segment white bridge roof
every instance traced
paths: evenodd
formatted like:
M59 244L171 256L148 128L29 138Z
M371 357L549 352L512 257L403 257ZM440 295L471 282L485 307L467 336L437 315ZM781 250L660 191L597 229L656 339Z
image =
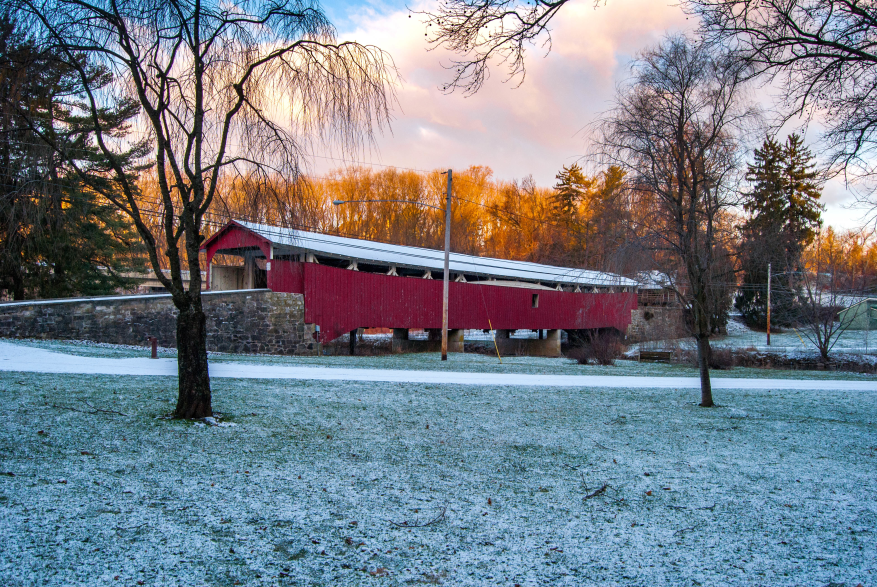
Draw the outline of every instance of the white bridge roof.
M342 237L247 222L237 221L236 223L261 236L280 249L282 255L287 248L293 253L301 252L359 261L366 263L442 271L444 267L444 251L410 246L394 245L359 239ZM448 260L451 273L475 275L498 279L506 279L588 286L637 286L635 281L616 274L580 269L560 267L527 262L475 256L451 252Z

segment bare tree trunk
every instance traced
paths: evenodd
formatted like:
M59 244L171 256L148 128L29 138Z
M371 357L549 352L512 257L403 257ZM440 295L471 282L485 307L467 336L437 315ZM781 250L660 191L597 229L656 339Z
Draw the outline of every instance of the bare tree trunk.
M822 333L817 333L816 340L817 338L817 347L820 353L822 361L825 363L829 363L830 361L829 352L832 345L831 344L832 337L830 333L826 333L826 336L822 336Z
M709 361L711 351L708 336L697 336L698 366L700 374L701 390L701 407L714 407L712 395L709 368Z
M11 275L12 284L13 300L18 301L25 300L25 294L24 279L21 271L16 268Z
M710 332L710 323L708 311L706 304L707 297L702 286L692 302L694 334L697 345L697 360L700 377L701 389L701 407L714 407L709 371L711 350L709 342ZM692 278L693 283L697 282Z
M186 308L180 308L177 320L177 339L179 390L178 399L174 417L188 419L212 416L211 394L208 370L206 342L206 316L201 305L200 294L195 301L190 299Z

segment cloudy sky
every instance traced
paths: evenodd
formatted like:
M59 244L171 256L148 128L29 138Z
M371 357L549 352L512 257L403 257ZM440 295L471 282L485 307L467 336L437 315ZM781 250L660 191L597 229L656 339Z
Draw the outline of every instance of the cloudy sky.
M437 88L450 77L443 68L450 56L439 51L428 51L422 21L398 0L332 0L324 5L343 39L375 44L391 54L402 78L397 94L398 104L390 133L378 138L376 149L357 158L369 163L419 169L454 168L482 165L490 167L498 179L519 179L531 174L539 185L551 186L560 167L574 163L587 151L587 128L610 106L617 84L628 78L631 58L669 33L690 30L697 24L686 17L675 0L613 0L595 9L592 0L579 0L564 7L552 26L552 52L531 48L524 83L506 82L503 68L492 68L492 77L476 95L444 94ZM841 181L828 184L822 198L827 206L825 220L836 227L855 227L862 223L862 211L848 208L853 198ZM340 165L344 162L316 158L313 165L318 173ZM416 10L435 7L436 0L413 0L407 4Z

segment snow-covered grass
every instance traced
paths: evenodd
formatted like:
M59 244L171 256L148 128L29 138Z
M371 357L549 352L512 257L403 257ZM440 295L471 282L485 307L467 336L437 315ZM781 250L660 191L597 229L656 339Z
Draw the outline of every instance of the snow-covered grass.
M231 427L206 426L160 418L173 408L174 378L33 374L0 372L0 537L0 583L7 585L391 585L780 585L873 584L877 578L877 475L877 394L872 392L774 391L720 391L718 409L698 409L696 390L593 389L214 379L214 407Z
M752 330L742 323L739 317L735 316L728 322L728 336L719 337L712 343L716 346L727 346L737 348L756 348L761 351L784 352L800 351L816 353L816 347L807 337L805 329L789 329L771 332L771 346L766 345L766 333ZM846 330L839 335L833 351L840 353L851 351L860 354L877 354L877 331L873 332L858 330Z
M136 358L149 357L152 349L148 346L130 345L122 345L81 340L54 340L32 339L0 339L4 343L16 344L59 352L71 355L85 357L116 358ZM158 347L158 353L160 357L177 357L175 348Z
M771 334L771 345L766 344L766 333L753 330L746 326L739 315L733 315L727 326L727 334L711 337L710 344L713 349L730 349L734 351L752 352L774 356L781 359L790 359L794 361L815 362L820 360L820 354L804 329L785 329ZM846 330L835 337L830 353L830 359L837 363L860 364L877 364L877 332ZM635 356L639 350L672 349L684 349L694 352L697 344L691 337L677 339L649 341L630 345L626 356ZM765 370L750 370L744 375L745 370L735 369L736 376L755 377L764 376ZM800 372L796 371L794 377L799 377ZM821 377L815 374L807 377Z

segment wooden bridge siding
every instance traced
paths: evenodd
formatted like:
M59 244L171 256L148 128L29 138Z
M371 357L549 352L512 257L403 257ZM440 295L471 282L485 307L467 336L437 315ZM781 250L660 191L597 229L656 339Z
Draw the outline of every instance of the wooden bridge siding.
M275 292L296 293L304 294L304 263L290 261L286 260L275 259L271 261L271 267L267 272L267 288Z
M317 264L274 260L268 277L270 290L305 294L305 322L321 325L322 341L329 341L357 327L424 328L441 328L442 281L391 276L340 269ZM493 329L578 329L612 327L624 331L630 322L630 312L637 307L636 293L577 293L482 285L452 282L449 287L449 328ZM538 308L532 308L532 297L534 293L539 295Z
M205 250L208 268L212 259L219 250L224 249L228 249L254 247L258 247L266 258L270 258L271 243L257 234L236 226L226 226L217 237L212 237Z

